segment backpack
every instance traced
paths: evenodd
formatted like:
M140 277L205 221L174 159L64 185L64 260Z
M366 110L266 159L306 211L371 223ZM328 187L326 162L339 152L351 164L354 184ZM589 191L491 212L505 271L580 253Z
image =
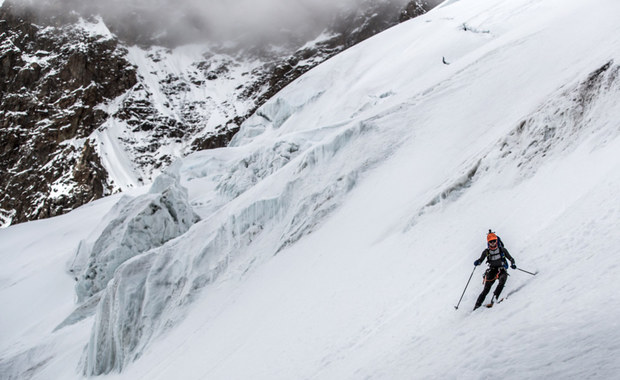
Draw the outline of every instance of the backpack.
M500 237L490 229L489 230L488 234L494 234L497 239L498 243L499 253L501 255L501 259L502 263L506 264L507 263L504 252L504 244ZM491 253L489 249L489 254L486 259L487 259L487 263L489 263L490 265L491 257Z

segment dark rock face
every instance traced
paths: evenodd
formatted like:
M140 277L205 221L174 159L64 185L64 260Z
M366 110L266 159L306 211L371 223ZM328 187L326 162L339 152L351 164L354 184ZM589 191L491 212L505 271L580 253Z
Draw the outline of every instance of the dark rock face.
M74 28L52 26L53 20L42 20L29 13L14 12L10 3L5 3L0 12L0 64L2 75L0 82L0 184L1 191L0 208L5 217L11 214L13 223L58 215L107 194L107 175L101 165L97 154L89 144L87 138L109 116L98 105L123 93L136 83L135 71L124 58L126 51L113 39L101 39Z
M344 10L335 16L325 33L329 37L312 44L296 40L301 49L221 47L215 46L182 72L166 69L165 60L175 55L172 48L140 47L148 67L142 70L133 63L129 50L135 49L111 34L103 36L79 25L82 21L75 13L49 12L46 16L19 8L6 1L0 9L0 226L59 215L95 199L123 189L110 175L102 161L101 143L95 133L105 131L111 124L123 126L116 137L137 172L138 183L147 183L178 156L201 150L227 146L244 121L272 96L301 75L332 56L400 22L424 13L432 7L422 0L411 1L403 10L402 2L388 0L384 2L368 1L354 9ZM228 92L226 98L204 94L206 86L215 87L238 82L237 88ZM127 41L146 41L144 34ZM121 35L132 34L123 29ZM92 15L86 19L96 22Z
M416 17L420 16L428 11L434 7L438 3L437 1L419 0L410 1L401 11L399 18L399 22L403 22Z

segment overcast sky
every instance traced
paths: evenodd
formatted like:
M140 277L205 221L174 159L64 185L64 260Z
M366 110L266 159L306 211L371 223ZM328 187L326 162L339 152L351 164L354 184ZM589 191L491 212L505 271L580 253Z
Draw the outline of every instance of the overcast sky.
M74 9L83 14L100 14L114 31L123 33L148 35L159 34L174 36L181 39L206 38L216 40L228 39L242 35L266 35L291 32L307 32L314 33L324 29L330 17L340 9L347 7L360 7L365 2L389 1L404 6L410 0L11 0L16 3L32 5L45 14L49 14L53 11L66 13ZM433 3L440 0L428 0Z
M228 38L242 34L266 34L288 30L320 29L327 19L340 8L350 6L358 6L365 0L190 0L11 0L16 3L32 5L36 9L48 14L53 10L57 12L65 12L76 10L83 14L101 14L114 29L133 30L138 24L147 31L181 35L198 35L213 38ZM387 0L405 3L407 0Z

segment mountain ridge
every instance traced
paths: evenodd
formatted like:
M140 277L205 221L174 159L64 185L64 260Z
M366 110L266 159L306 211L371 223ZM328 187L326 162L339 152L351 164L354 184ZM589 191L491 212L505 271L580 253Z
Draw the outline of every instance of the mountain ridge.
M158 40L146 40L136 45L118 38L99 16L65 12L44 14L5 1L0 9L0 56L3 73L1 105L2 119L0 141L4 147L0 160L3 194L0 200L0 222L2 226L58 215L98 198L148 183L175 159L197 150L226 146L244 121L261 105L290 82L328 58L397 23L419 15L431 8L427 1L412 1L402 9L399 1L365 2L362 8L349 10L338 15L321 35L304 43L302 47L270 46L247 49L243 45L207 44L184 48L153 46Z

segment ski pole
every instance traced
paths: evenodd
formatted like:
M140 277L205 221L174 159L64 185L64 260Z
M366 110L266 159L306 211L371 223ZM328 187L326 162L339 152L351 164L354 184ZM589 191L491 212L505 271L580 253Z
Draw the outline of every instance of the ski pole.
M457 305L455 306L455 310L458 310L458 308L460 304L466 290L471 279L476 268L476 266L475 265L469 278L461 296L459 300Z
M517 268L517 270L519 270L523 272L527 273L531 275L536 275L537 271L536 273L532 273L528 271L524 270L520 268Z

